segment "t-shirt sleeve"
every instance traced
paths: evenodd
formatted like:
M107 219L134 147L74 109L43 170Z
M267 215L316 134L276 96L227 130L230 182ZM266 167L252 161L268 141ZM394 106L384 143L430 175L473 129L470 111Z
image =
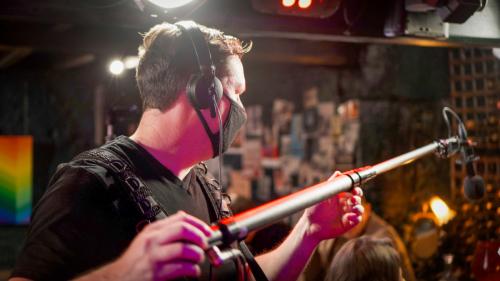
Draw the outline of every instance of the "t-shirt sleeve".
M88 169L68 165L60 169L52 179L48 189L34 210L30 227L27 236L12 273L12 277L22 277L37 280L66 280L109 261L118 255L128 243L128 239L123 239L123 230L118 223L118 216L105 185L96 174Z

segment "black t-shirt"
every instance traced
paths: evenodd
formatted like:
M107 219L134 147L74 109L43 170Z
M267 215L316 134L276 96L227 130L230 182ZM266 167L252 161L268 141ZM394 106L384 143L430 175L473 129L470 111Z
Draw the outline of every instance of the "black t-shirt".
M65 280L70 279L110 262L119 256L127 247L137 233L136 226L142 219L130 201L124 199L122 185L103 167L83 161L74 161L59 166L57 171L51 180L48 189L34 209L32 220L27 237L12 274L13 277L23 277L35 280ZM182 210L210 224L217 220L216 211L212 208L206 191L201 185L198 169L192 169L182 182L144 149L128 138L122 136L103 146L126 160L151 191L156 201L168 215ZM236 272L234 264L230 262L220 268L211 270L206 260L202 267L202 280L208 279L211 271L215 280L229 280L236 279Z

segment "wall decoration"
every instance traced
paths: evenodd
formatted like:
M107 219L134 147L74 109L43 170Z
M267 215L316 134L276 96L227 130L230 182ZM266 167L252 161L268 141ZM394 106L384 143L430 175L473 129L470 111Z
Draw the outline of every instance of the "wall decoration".
M32 201L32 177L33 155L33 138L30 136L0 136L0 224L28 224L31 213Z

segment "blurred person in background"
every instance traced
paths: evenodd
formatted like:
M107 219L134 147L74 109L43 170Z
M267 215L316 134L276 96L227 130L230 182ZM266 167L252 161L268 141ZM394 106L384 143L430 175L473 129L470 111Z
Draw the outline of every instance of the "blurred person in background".
M325 281L364 281L368 280L373 281L404 281L400 261L399 254L396 252L389 239L379 239L369 236L361 236L350 240L341 247L328 269Z
M350 240L364 235L374 238L380 239L387 238L392 242L392 245L399 255L404 278L408 281L414 281L416 280L411 262L409 258L407 250L404 243L394 228L374 212L370 203L364 197L362 201L364 208L363 218L362 222L352 229L341 236L335 239L326 240L321 242L313 254L311 259L299 278L300 281L308 281L323 280L326 276L328 268L343 245Z

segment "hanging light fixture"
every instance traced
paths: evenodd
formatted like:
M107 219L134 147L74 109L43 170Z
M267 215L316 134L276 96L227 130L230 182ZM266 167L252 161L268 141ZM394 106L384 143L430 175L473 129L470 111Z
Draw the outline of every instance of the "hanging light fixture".
M177 17L190 14L202 5L207 0L134 0L134 1L141 11L155 18L167 16L168 17Z
M173 9L181 7L193 2L193 0L148 0L148 1L157 6L166 9Z

